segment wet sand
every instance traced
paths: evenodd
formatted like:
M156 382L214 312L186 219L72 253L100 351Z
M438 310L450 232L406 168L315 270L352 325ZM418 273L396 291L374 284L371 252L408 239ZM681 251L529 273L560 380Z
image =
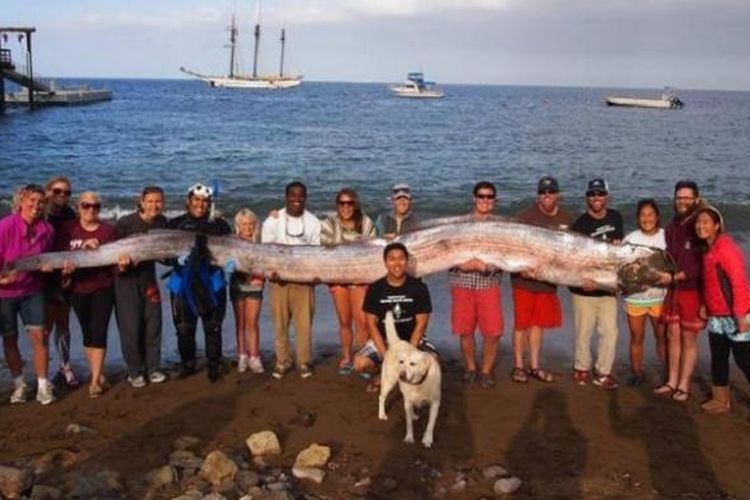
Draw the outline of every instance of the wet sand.
M56 404L44 408L34 402L10 408L6 403L10 388L7 374L0 390L0 464L25 463L49 451L63 449L73 452L75 465L45 474L38 480L63 488L68 477L86 471L115 470L126 480L128 497L139 498L146 492L137 482L147 471L166 464L174 439L185 434L199 437L202 456L217 448L247 457L244 441L253 432L269 429L279 434L284 452L273 464L290 467L297 453L315 441L333 448L332 464L322 485L301 484L303 490L327 498L351 498L357 493L374 498L421 498L445 495L458 498L493 497L492 482L481 475L485 467L499 463L524 482L513 498L658 498L750 498L750 425L747 420L750 388L735 372L735 405L730 415L713 417L701 414L699 406L710 384L705 359L708 347L702 338L702 355L691 402L680 404L651 395L651 386L659 381L658 370L651 359L648 384L640 388L622 387L614 392L574 385L569 375L573 340L567 291L561 291L566 310L566 327L548 334L545 362L559 377L552 385L534 381L524 385L510 382L509 333L502 338L496 388L489 390L463 384L454 340L449 337L449 309L444 275L429 279L435 310L429 333L445 352L443 400L432 451L401 443L404 430L403 411L399 398L392 396L388 422L377 420L377 395L365 391L365 383L356 376L344 377L336 373L335 320L326 288L318 287L318 313L315 324L317 363L315 377L303 381L294 372L279 382L267 375L237 374L233 367L223 381L210 385L203 371L194 377L136 390L126 384L120 363L110 362L107 372L115 386L99 400L88 400L85 388L63 394ZM627 376L627 329L622 325L615 375L623 382ZM174 360L173 328L166 322L165 354ZM94 432L72 435L64 433L70 422L90 427ZM263 346L270 347L272 336L266 310L263 315ZM396 480L396 489L387 493L377 488L385 476ZM158 491L157 498L170 498L183 491L174 485ZM225 352L231 352L232 317L226 318ZM355 482L369 476L374 485L366 491L352 487ZM467 489L451 494L451 489L460 476L467 479ZM511 318L509 294L504 290L506 318ZM113 356L119 353L119 343L112 335ZM423 430L424 418L416 426L418 438ZM654 351L649 338L647 353ZM74 333L74 345L81 348Z

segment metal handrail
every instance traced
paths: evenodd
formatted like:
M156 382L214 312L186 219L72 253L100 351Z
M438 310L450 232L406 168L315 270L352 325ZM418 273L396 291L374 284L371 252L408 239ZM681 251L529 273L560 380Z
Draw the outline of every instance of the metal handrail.
M10 49L0 49L0 63L4 66L12 66L11 52Z

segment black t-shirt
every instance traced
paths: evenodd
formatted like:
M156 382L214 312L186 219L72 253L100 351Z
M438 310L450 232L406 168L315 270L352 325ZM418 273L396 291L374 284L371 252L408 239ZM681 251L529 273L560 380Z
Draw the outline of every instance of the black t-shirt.
M387 311L392 310L399 339L409 341L414 330L416 322L416 315L425 313L429 314L432 310L429 292L425 284L419 279L407 276L403 285L399 287L394 287L390 285L385 277L378 280L369 287L365 297L363 308L365 312L376 315L379 320L378 325L381 334L386 341L384 321Z
M224 219L220 218L209 219L207 216L199 219L191 216L187 213L167 221L167 227L170 229L176 229L201 233L214 236L232 234L232 229Z
M116 234L118 239L124 238L136 234L145 233L153 229L161 229L165 228L167 221L163 215L158 216L152 221L148 223L141 218L139 213L135 212L119 219L115 226ZM152 261L145 261L132 266L123 273L116 272L115 276L117 279L127 280L141 284L151 284L156 282L155 271L155 263Z
M579 233L592 237L592 238L610 242L624 239L623 221L622 216L618 211L611 209L607 209L605 217L601 219L596 219L590 216L587 212L583 214L573 223L572 230ZM580 288L571 287L570 291L578 295L599 297L615 295L613 293L599 290L588 292Z

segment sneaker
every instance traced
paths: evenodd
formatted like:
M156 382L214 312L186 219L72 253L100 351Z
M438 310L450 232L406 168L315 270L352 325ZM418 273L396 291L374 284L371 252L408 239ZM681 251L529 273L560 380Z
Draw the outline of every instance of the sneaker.
M24 382L16 387L12 393L10 397L10 404L21 404L27 402L29 389L28 385Z
M305 379L310 377L314 374L310 365L306 363L304 363L299 366L298 370L301 378Z
M40 386L39 386L37 391L36 400L43 405L48 405L54 402L56 398L53 392L52 386L49 382Z
M237 369L239 373L243 373L248 369L249 365L249 357L243 354L239 356L238 362Z
M130 376L129 375L127 379L131 386L135 388L142 388L146 386L146 381L144 377L145 376L139 375L135 377Z
M276 364L272 373L272 377L276 379L281 379L291 370L291 365L287 363Z
M168 380L168 376L164 373L158 370L155 370L148 374L148 379L149 383L156 384L162 383Z
M582 370L574 369L573 378L575 383L580 386L586 386L591 380L590 372L587 370Z
M259 355L249 356L248 366L251 371L256 374L261 374L265 372L263 365L261 357Z
M594 378L593 384L599 386L603 389L607 390L611 390L618 389L619 385L616 379L608 374L606 375L600 375Z
M71 388L77 388L80 384L80 383L76 375L70 366L66 366L60 368L66 384Z

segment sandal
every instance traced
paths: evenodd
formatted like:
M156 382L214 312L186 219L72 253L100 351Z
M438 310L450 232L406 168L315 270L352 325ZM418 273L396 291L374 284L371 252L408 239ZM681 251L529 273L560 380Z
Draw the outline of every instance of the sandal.
M678 402L685 402L689 400L690 399L690 395L689 391L685 391L680 389L678 389L672 394L672 399Z
M359 372L359 377L364 380L366 381L370 381L373 377L373 374L370 372L366 371L363 371Z
M527 374L524 369L519 367L514 367L511 373L511 377L512 381L519 383L528 383L528 378Z
M380 381L378 380L374 380L368 384L366 388L366 392L372 393L376 393L380 391Z
M338 374L344 376L350 376L354 369L353 364L349 361L342 363L341 365L340 363L338 370Z
M528 370L528 375L542 382L546 383L550 383L555 381L555 377L550 373L546 371L541 368L537 368Z
M670 385L665 383L653 390L653 393L659 396L670 397L676 393L677 389L676 389Z

